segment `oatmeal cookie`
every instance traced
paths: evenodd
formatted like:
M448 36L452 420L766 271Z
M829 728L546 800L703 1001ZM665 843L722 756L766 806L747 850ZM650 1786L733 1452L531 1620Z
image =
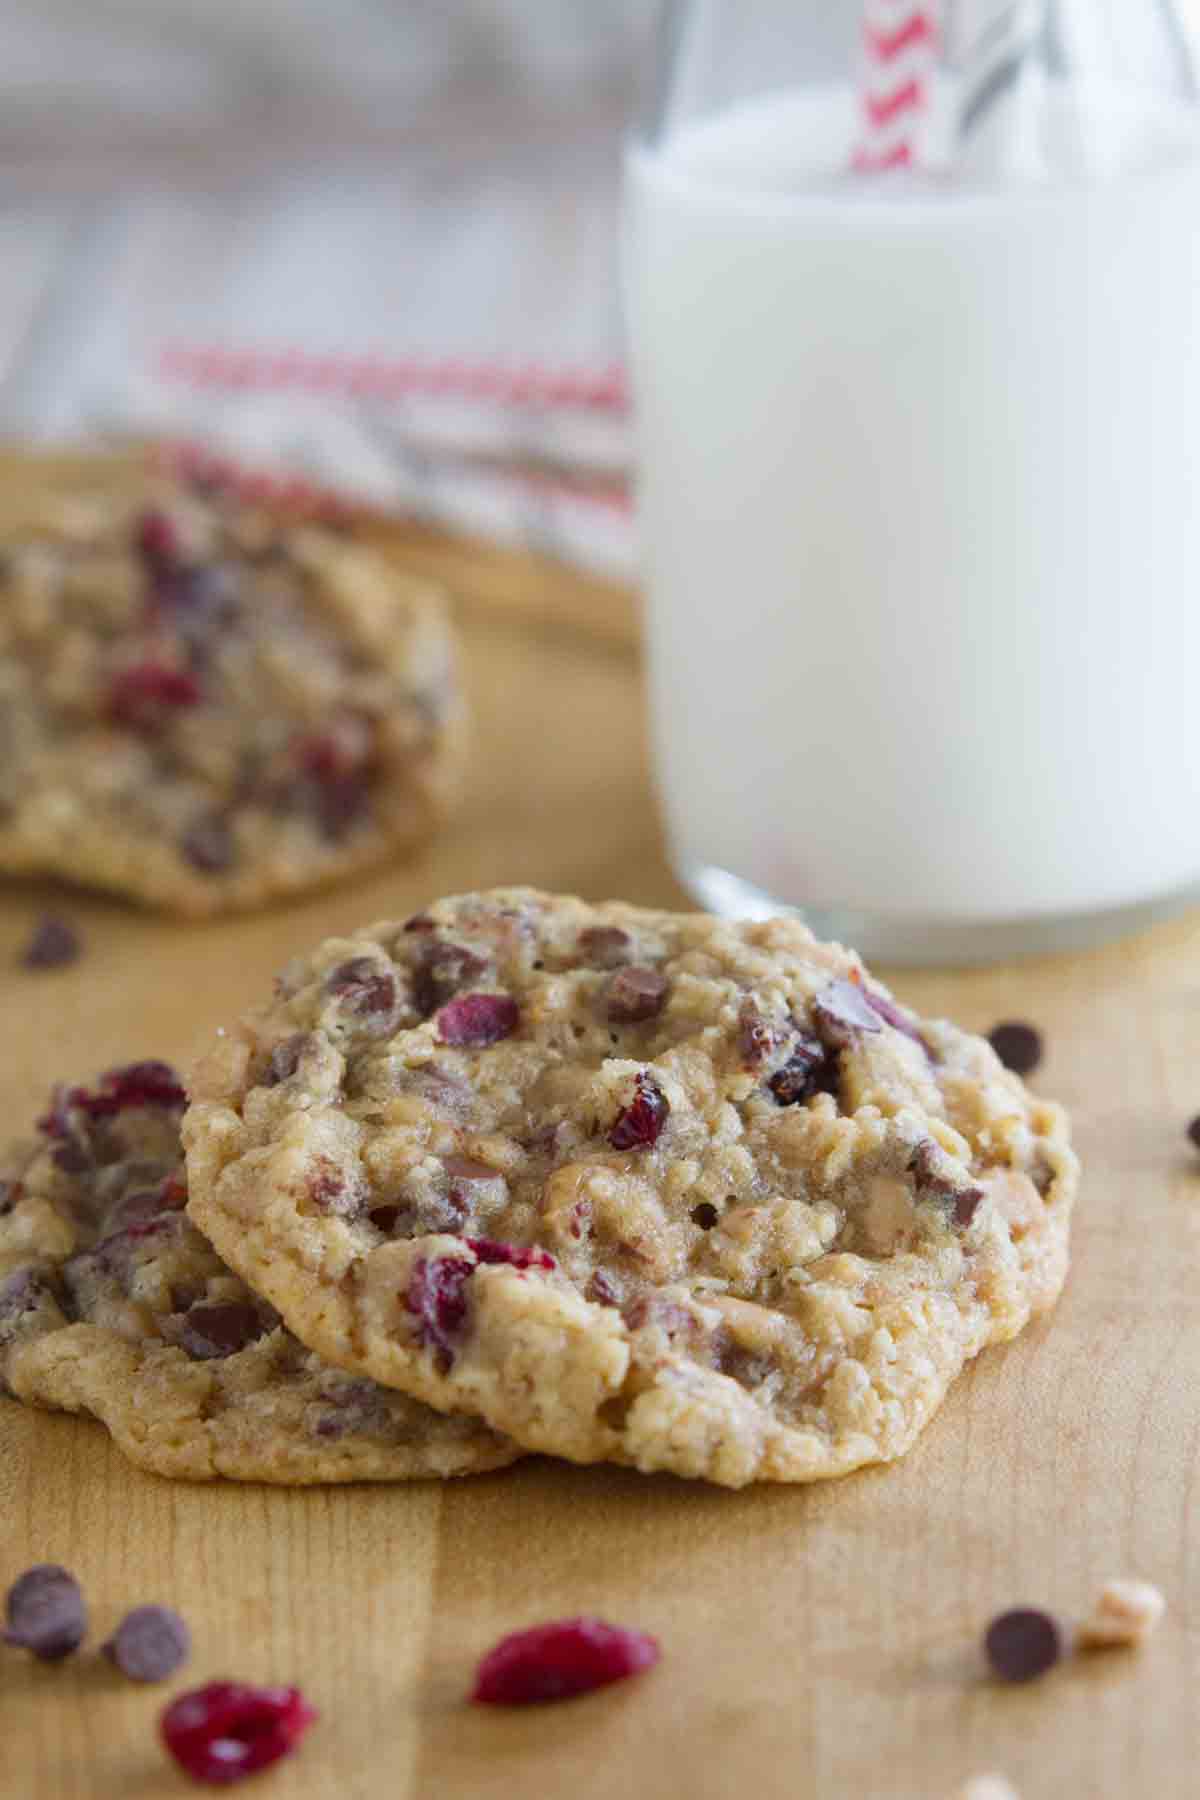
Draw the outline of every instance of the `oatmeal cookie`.
M458 1475L503 1466L518 1452L476 1420L433 1411L410 1397L328 1366L281 1327L276 1313L225 1266L182 1210L186 1197L180 1130L184 1091L169 1065L148 1061L108 1072L94 1088L58 1088L35 1136L0 1156L0 1388L29 1404L94 1414L133 1464L156 1473L190 1479L217 1477L295 1484Z
M429 836L453 798L462 756L463 717L441 597L354 535L240 501L227 488L159 478L133 462L114 472L99 459L70 464L70 477L6 490L0 510L0 871L59 875L189 916L251 906L347 876Z
M1061 1109L1032 1097L983 1040L908 1012L844 948L820 943L795 920L737 924L513 890L451 898L410 919L331 940L283 973L275 998L218 1041L197 1070L185 1130L193 1217L299 1336L331 1361L442 1406L472 1410L525 1445L582 1462L609 1459L737 1486L755 1480L809 1481L898 1456L912 1444L966 1361L1052 1305L1064 1281L1077 1168Z

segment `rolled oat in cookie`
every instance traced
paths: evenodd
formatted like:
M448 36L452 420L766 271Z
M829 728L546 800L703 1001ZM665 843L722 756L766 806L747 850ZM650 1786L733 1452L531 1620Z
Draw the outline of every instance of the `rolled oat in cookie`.
M434 1411L414 1399L328 1365L284 1330L275 1311L226 1266L182 1210L187 1196L179 1129L185 1097L178 1075L163 1062L147 1061L108 1071L93 1086L67 1085L56 1089L31 1138L0 1156L0 1390L28 1404L96 1415L131 1462L154 1473L196 1480L220 1476L288 1485L458 1475L505 1465L519 1453L477 1420ZM134 1614L135 1643L117 1644L132 1655L145 1651L147 1620Z
M100 458L65 482L32 477L24 506L5 493L0 519L0 871L57 875L189 916L254 905L345 877L430 836L453 797L461 761L462 711L441 597L354 535L242 502L220 487L171 482L129 464L120 480Z
M965 1361L1053 1304L1064 1280L1077 1166L1061 1110L1029 1095L983 1040L902 1010L848 951L818 942L796 921L734 924L511 889L447 899L411 919L331 940L284 971L275 996L219 1040L197 1071L185 1123L192 1217L301 1338L336 1363L440 1405L469 1408L525 1445L583 1462L606 1459L737 1485L757 1480L808 1481L900 1455L916 1439Z

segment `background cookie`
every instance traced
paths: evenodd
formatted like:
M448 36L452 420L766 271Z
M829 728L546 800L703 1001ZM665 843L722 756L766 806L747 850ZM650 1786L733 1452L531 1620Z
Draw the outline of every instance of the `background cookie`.
M281 1327L276 1314L227 1268L182 1211L186 1192L178 1125L185 1096L169 1066L152 1061L108 1072L94 1089L59 1088L35 1137L0 1157L0 1386L27 1403L95 1414L131 1462L158 1474L196 1479L218 1476L286 1484L459 1475L504 1466L518 1453L475 1420L436 1412L405 1396L329 1367Z
M789 921L737 925L512 890L445 900L418 917L328 942L282 977L276 999L219 1042L197 1073L185 1126L193 1217L301 1337L334 1361L443 1405L470 1408L527 1445L583 1461L607 1458L725 1482L814 1479L902 1453L932 1414L962 1363L1054 1302L1063 1281L1077 1167L1059 1108L1032 1099L985 1043L943 1023L918 1023L863 973L857 958Z
M57 874L189 915L253 905L344 877L428 836L453 798L462 752L463 713L454 675L450 634L440 597L352 534L240 501L226 490L154 477L136 463L79 460L40 484L35 459L24 484L9 471L0 517L0 870Z

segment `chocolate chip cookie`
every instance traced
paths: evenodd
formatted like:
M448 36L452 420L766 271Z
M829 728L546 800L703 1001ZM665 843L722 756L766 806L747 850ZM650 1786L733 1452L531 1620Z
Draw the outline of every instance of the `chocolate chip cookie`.
M453 798L462 753L463 711L455 680L451 638L440 596L352 534L245 502L221 486L170 481L125 464L118 482L100 459L15 501L6 492L0 520L0 871L59 875L186 915L257 905L345 877L429 836Z
M0 1388L29 1404L94 1414L132 1463L158 1474L193 1479L216 1477L293 1484L458 1475L503 1466L518 1452L475 1419L443 1415L406 1396L328 1366L281 1327L277 1314L224 1265L183 1211L187 1193L179 1129L185 1095L176 1073L162 1062L144 1062L109 1071L93 1088L70 1086L56 1090L35 1136L0 1156Z
M468 1408L527 1446L583 1462L606 1459L727 1483L812 1480L898 1456L912 1444L966 1361L1053 1304L1065 1278L1077 1166L1061 1109L1031 1096L982 1039L909 1013L846 951L789 920L736 924L511 889L445 900L412 918L329 941L283 973L275 997L218 1040L197 1071L185 1125L192 1217L301 1338L335 1363L443 1406Z

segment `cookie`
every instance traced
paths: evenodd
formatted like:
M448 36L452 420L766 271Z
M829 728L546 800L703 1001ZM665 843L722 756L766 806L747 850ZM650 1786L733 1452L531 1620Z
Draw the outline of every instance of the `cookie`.
M455 679L450 631L440 596L352 534L238 500L230 490L154 476L136 464L106 465L70 464L70 478L16 485L0 509L0 871L57 875L188 916L252 906L346 877L429 837L454 797L463 748L463 709Z
M0 1389L29 1404L96 1415L131 1462L157 1474L192 1479L227 1478L289 1484L450 1476L497 1468L515 1459L516 1450L475 1420L436 1412L409 1397L328 1366L281 1327L277 1315L225 1266L183 1211L186 1194L180 1135L184 1090L168 1065L148 1061L108 1072L94 1088L58 1088L36 1136L0 1156Z
M735 924L516 890L447 899L415 917L329 941L283 973L275 998L218 1041L197 1070L185 1126L192 1216L239 1272L276 1305L293 1331L331 1361L444 1406L469 1408L525 1445L582 1462L608 1459L728 1484L819 1479L900 1455L913 1443L966 1361L1053 1304L1065 1278L1077 1167L1061 1109L1032 1097L985 1042L945 1022L915 1019L841 947L819 943L795 920Z

